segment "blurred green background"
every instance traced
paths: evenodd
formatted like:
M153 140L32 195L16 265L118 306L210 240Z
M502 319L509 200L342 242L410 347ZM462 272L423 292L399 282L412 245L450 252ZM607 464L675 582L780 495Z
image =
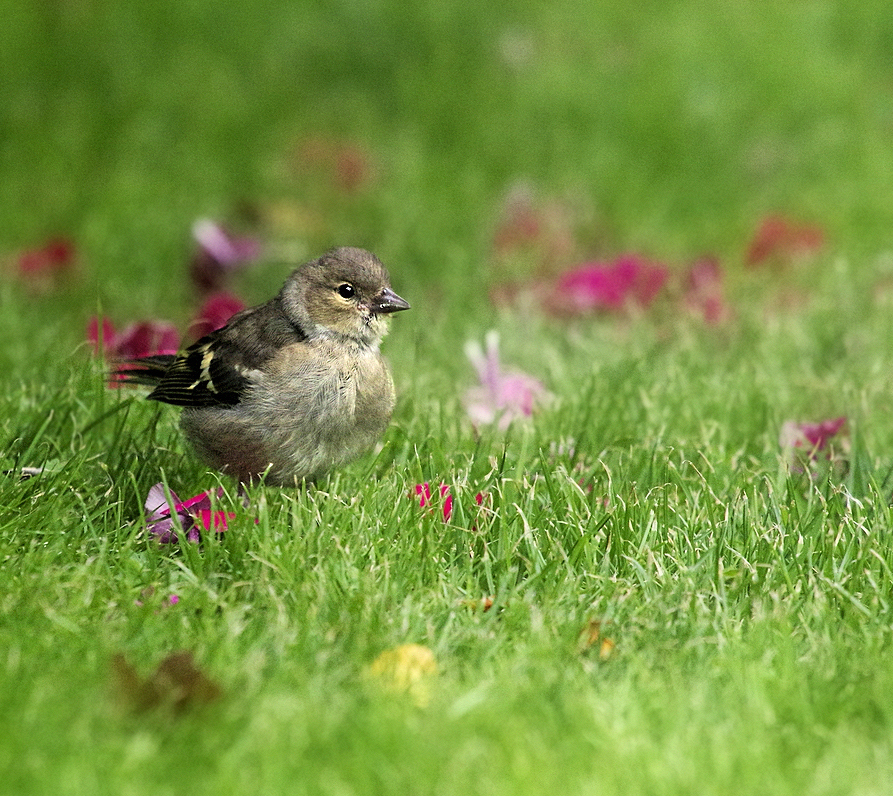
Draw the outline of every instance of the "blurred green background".
M239 205L292 201L313 209L322 221L288 229L310 255L332 244L351 243L372 247L405 279L475 292L482 284L492 229L507 190L524 180L541 196L573 197L580 209L579 239L589 256L638 249L660 258L688 258L707 252L737 257L761 216L778 210L822 224L833 245L851 253L888 247L893 173L893 18L881 3L795 1L777 4L758 2L498 2L475 8L464 2L186 2L127 3L68 0L27 3L4 0L0 55L0 241L8 251L33 245L52 233L74 236L101 296L159 311L174 300L191 221L197 216L230 217ZM367 155L375 175L357 194L333 197L322 181L294 166L295 149L309 137L352 142ZM129 288L135 275L141 282L139 298Z

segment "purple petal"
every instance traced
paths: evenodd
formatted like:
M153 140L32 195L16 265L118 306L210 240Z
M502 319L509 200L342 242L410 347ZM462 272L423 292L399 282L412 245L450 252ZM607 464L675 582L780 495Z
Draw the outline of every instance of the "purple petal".
M158 483L149 489L145 503L145 509L148 521L153 521L161 518L165 516L170 517L170 504L175 505L179 503L179 499L175 493L171 490L166 490L163 483ZM170 497L171 504L168 501L168 494Z
M230 234L220 225L208 219L199 219L193 224L192 233L194 238L202 249L217 263L222 266L234 266L257 257L261 250L261 245L256 239L245 237L237 237Z

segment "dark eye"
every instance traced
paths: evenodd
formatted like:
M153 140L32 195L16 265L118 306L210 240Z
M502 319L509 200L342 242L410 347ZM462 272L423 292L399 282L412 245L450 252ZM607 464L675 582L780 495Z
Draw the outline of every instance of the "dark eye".
M337 291L340 296L345 299L353 298L356 292L354 287L350 283L345 283L338 286Z

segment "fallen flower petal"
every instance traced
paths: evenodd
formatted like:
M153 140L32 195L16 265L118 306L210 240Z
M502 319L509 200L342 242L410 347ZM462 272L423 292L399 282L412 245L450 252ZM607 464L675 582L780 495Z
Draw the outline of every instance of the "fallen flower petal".
M192 233L195 240L206 255L222 266L231 267L239 265L258 257L263 249L258 239L250 237L241 237L232 235L221 225L208 219L199 219L193 224Z
M173 324L163 321L150 320L133 323L124 328L121 332L117 332L110 319L93 317L88 323L86 335L96 354L103 352L108 360L130 359L161 354L175 354L179 346L179 334Z
M555 284L546 299L547 308L559 313L574 314L603 310L618 311L630 306L649 307L666 284L669 274L665 266L650 263L638 255L624 255L611 262L592 262L583 264L564 273Z
M575 226L580 222L583 209L567 201L554 198L540 200L536 198L533 188L524 181L510 187L504 198L492 239L492 260L497 272L504 277L517 276L519 268L540 276L576 259L577 251Z
M188 541L195 542L199 541L202 530L221 533L227 530L229 520L235 518L236 514L212 509L212 497L210 492L203 492L182 502L173 491L166 492L163 483L158 483L149 490L145 504L147 529L161 544L178 543L178 533L183 534ZM220 498L223 493L222 487L217 489L216 498Z
M842 474L848 466L847 455L849 451L848 440L843 433L846 422L846 416L813 423L800 423L792 421L785 422L780 430L779 441L792 472L802 473L808 471L814 478L830 466L838 474Z
M440 496L443 502L443 507L442 509L444 521L448 521L452 513L452 497L449 493L449 485L441 483L439 487ZM419 498L419 507L424 508L432 503L432 495L429 482L415 485L415 493Z
M469 341L465 347L466 355L477 372L481 385L467 390L464 401L466 410L474 425L497 423L500 429L506 429L514 420L532 415L536 404L545 396L545 386L538 380L520 371L508 372L503 370L499 357L499 337L497 332L491 331L485 335L486 350L476 341Z
M198 313L196 318L190 325L190 331L193 336L198 339L226 325L231 317L245 308L244 302L233 294L223 291L210 295L205 301Z
M692 312L700 314L706 324L715 325L728 318L731 312L724 299L723 282L723 272L717 260L712 257L704 257L693 263L685 274L683 287L685 303Z
M800 423L793 421L786 421L782 426L780 434L780 443L783 448L803 448L814 458L816 452L826 449L831 441L843 428L846 422L846 416L814 423Z
M70 239L62 237L49 238L42 246L20 253L18 260L19 273L28 278L56 274L70 269L74 262L75 256L75 246Z
M154 586L148 586L141 591L140 595L140 599L135 600L134 604L139 607L143 607L147 603L157 603L156 596L156 590ZM167 608L172 607L178 604L180 600L179 596L175 594L170 594L161 604L161 608Z
M428 647L417 644L404 644L392 649L384 651L369 665L368 674L390 692L408 694L418 706L424 707L430 699L430 681L437 672L437 663L434 654Z
M450 492L450 488L448 484L442 483L439 486L439 494L442 501L442 512L444 522L449 521L452 515L453 503L453 498ZM419 498L419 506L424 509L432 504L432 494L429 482L425 482L414 486L415 496ZM482 505L484 497L482 493L476 493L475 500L478 506Z
M207 293L220 289L225 278L229 273L260 257L263 248L261 242L256 238L244 236L235 236L219 224L208 219L199 219L193 224L192 235L199 247L190 264L190 273L193 283L200 292Z
M771 215L762 220L747 249L746 262L749 266L755 266L772 259L789 261L800 255L811 253L820 249L824 243L824 232L817 226L795 222L781 215Z

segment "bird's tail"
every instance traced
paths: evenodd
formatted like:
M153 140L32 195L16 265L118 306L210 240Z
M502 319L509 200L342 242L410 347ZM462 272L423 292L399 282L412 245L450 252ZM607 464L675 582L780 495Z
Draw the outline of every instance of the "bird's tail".
M157 386L160 382L169 368L176 358L176 354L158 354L150 356L127 360L123 360L113 368L111 376L113 380L127 384L150 386Z

